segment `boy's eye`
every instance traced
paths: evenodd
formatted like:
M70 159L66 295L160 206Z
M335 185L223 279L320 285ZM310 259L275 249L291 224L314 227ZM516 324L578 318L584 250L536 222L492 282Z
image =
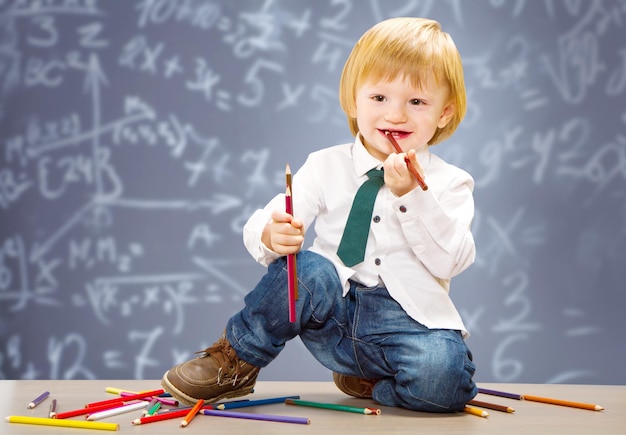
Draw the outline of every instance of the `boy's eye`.
M381 102L385 100L385 97L381 95L375 95L371 98L375 101Z
M411 101L410 99L410 104L413 105L419 105L423 104L423 100L419 99L412 99Z

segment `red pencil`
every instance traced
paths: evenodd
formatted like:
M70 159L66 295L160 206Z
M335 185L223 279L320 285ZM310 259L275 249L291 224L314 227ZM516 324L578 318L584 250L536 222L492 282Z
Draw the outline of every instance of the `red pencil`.
M157 396L165 392L162 388L158 390L148 391L117 398L88 404L85 407L87 408L104 405L110 404L121 403L153 396Z
M64 419L92 413L106 410L114 408L123 406L125 404L122 402L117 402L113 403L110 403L97 406L85 407L78 409L58 413L52 418Z
M416 179L423 191L427 191L428 187L416 169L411 163L407 156L405 157L405 161L409 170ZM391 132L387 131L384 133L393 146L397 153L402 153L404 152L396 141Z
M289 318L289 322L294 323L296 320L296 316L295 301L298 297L297 275L296 264L296 258L295 254L289 254L287 257L288 285ZM286 207L286 212L293 216L293 211L291 177L291 171L288 163L285 170L286 179L286 193L285 197Z

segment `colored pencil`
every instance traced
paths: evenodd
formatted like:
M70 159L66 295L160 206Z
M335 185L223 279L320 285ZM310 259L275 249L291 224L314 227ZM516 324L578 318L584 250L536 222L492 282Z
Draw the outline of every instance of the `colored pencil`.
M405 161L410 172L416 179L423 191L427 191L428 187L421 176L413 165L410 161L408 157L405 157ZM397 153L402 153L404 152L399 145L391 133L392 132L386 131L385 134L387 138L393 146Z
M56 417L56 413L57 401L56 399L53 399L50 405L49 412L49 418L54 418Z
M179 402L171 397L153 396L154 397L150 397L142 399L140 400L146 400L155 399L160 402L164 405L174 406L178 406ZM127 391L122 391L119 393L120 397L126 398L130 396L138 394L137 392Z
M111 403L119 403L128 402L133 400L142 399L148 397L157 396L165 391L162 389L157 390L149 391L140 393L128 395L126 396L98 402L94 402L86 405L87 408L97 406L105 405Z
M595 404L582 403L578 402L569 401L558 399L548 398L524 394L522 396L523 400L538 402L549 404L572 407L590 410L596 411L600 411L604 409L603 407Z
M57 413L54 418L61 419L65 419L97 412L122 406L125 404L122 402L117 402L115 403L111 403L98 406L88 407L90 408L85 407L73 410Z
M204 400L200 399L196 403L191 410L189 410L187 414L181 422L179 427L187 427L188 425L198 413L200 410L204 405Z
M175 410L171 410L164 412L159 413L149 416L147 416L135 419L132 423L134 425L148 424L149 423L177 418L184 417L188 414L191 408L184 408L186 409Z
M134 411L145 408L149 403L144 401L140 401L134 403L93 413L89 414L87 417L87 421L94 421L113 416L119 415L125 413Z
M482 388L478 389L479 393L481 393L491 395L508 398L518 400L522 400L522 395L511 393L494 390Z
M350 412L369 415L381 415L381 410L377 408L365 408L350 406L326 403L318 402L307 401L295 399L286 399L284 403L292 405L321 408L326 409L339 411Z
M288 285L289 318L289 320L293 324L296 320L296 315L295 302L298 297L297 268L296 261L296 254L288 254L287 257ZM289 164L287 164L285 172L286 180L286 193L285 197L286 207L286 212L293 216L294 212L293 210L292 193L291 172Z
M214 407L219 410L233 409L247 407L279 403L284 403L288 399L298 399L301 397L296 395L297 396L288 396L272 398L264 399L253 400L249 400L245 402L232 402L220 404Z
M267 421L300 424L310 424L310 420L308 418L287 416L261 414L237 412L218 410L203 409L200 412L205 415L214 416L236 418Z
M145 415L150 416L150 415L154 415L160 408L162 403L157 400L154 401L156 402L151 405L153 406L149 406L147 410Z
M485 402L476 400L472 400L467 403L470 405L491 409L503 412L511 413L515 412L515 409L507 406Z
M28 408L30 409L34 408L42 402L50 395L49 391L45 391L34 399L29 403Z
M11 423L16 423L38 425L75 428L94 429L115 431L119 430L119 425L115 423L95 422L80 420L73 420L55 419L39 417L21 416L9 416L4 418Z
M107 393L119 395L121 397L126 397L134 395L141 393L142 392L137 392L129 390L125 390L117 388L111 387L106 387L105 390ZM168 396L162 394L153 397L164 405L174 406L178 406L179 402L168 395ZM145 400L152 399L150 398L145 398Z
M482 410L468 405L466 405L464 409L464 412L481 417L485 418L489 416L488 412Z

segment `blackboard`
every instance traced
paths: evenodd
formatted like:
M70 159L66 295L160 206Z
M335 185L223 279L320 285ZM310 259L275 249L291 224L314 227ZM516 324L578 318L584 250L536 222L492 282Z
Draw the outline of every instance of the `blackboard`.
M385 18L408 15L435 18L453 36L464 60L469 103L467 117L452 138L431 150L475 177L476 216L473 227L478 251L476 264L452 281L451 294L472 335L468 340L478 366L477 381L498 382L625 384L626 341L621 330L626 302L626 1L575 1L247 0L35 1L0 1L0 379L152 379L217 340L228 318L242 306L242 298L265 271L244 250L240 230L251 213L284 188L284 164L297 169L311 151L352 140L337 98L339 74L352 45L367 28ZM295 339L261 375L262 380L331 380L330 376Z

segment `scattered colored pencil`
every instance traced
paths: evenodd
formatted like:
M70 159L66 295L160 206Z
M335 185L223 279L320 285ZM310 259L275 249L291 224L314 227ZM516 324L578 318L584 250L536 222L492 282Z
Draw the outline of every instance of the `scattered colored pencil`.
M87 421L94 421L113 416L119 415L125 413L134 411L145 408L149 402L141 401L126 405L97 412L89 414L87 417Z
M30 409L34 408L42 402L50 395L49 391L45 391L28 404L28 408Z
M489 416L489 413L483 410L467 405L466 405L464 409L465 412L474 415L485 418Z
M405 161L410 172L416 179L423 191L427 191L428 187L421 176L413 165L407 157L405 157ZM397 153L402 153L404 152L395 139L390 131L386 131L385 134L387 138L393 146Z
M511 393L494 390L482 388L479 388L478 391L480 393L496 396L508 398L518 400L522 400L522 396L518 394Z
M98 406L89 407L85 407L73 410L62 412L56 414L55 418L60 419L65 419L97 412L122 406L123 406L123 402L117 402L115 403L111 403Z
M596 411L600 411L604 409L602 406L596 404L592 404L570 401L558 399L542 397L531 395L524 395L480 388L479 389L479 393L487 394L519 400L524 400L571 407Z
M284 403L292 405L321 408L332 410L350 412L369 415L381 415L381 410L377 408L365 408L350 406L334 404L318 402L307 401L295 399L286 399Z
M149 397L156 396L164 392L163 388L158 390L148 391L140 393L128 395L124 397L121 397L107 400L98 402L94 402L86 405L87 408L91 407L104 405L112 403L121 403Z
M18 416L9 416L4 418L11 423L16 423L37 425L76 428L93 429L116 431L119 430L119 425L115 423L96 422L80 420L74 420L54 419L42 417Z
M56 417L56 413L57 401L56 399L53 399L50 405L49 412L49 418L54 418Z
M289 254L287 257L288 285L289 318L289 320L293 324L296 320L296 313L295 302L298 297L297 268L296 261L296 254ZM293 216L294 212L293 210L292 193L291 172L289 164L287 164L285 172L286 182L286 193L285 197L286 207L286 212Z
M199 412L205 415L214 416L236 418L246 419L267 421L300 424L310 424L310 420L307 418L287 416L261 414L237 412L218 410L204 409Z
M515 409L511 407L506 406L497 404L475 400L472 400L467 403L471 405L484 408L491 409L503 412L511 413L515 412Z
M198 413L200 410L204 405L204 400L200 399L192 408L193 409L189 410L187 414L181 422L180 425L182 427L187 427L188 425Z
M243 402L235 402L223 403L215 406L215 409L221 410L232 409L254 406L279 403L284 403L288 399L299 399L301 396L285 396L283 397L270 398L266 399L250 400Z
M590 410L596 411L600 411L604 409L603 407L595 404L582 403L578 402L569 401L558 399L548 398L524 394L522 396L524 400L556 405L572 407Z
M176 400L170 397L152 396L154 397L145 398L141 400L155 399L160 402L164 405L173 406L178 406L179 402ZM130 396L138 394L137 392L121 391L119 394L121 397L126 398Z
M154 402L151 407L150 405L146 411L146 415L148 416L153 415L159 410L161 406L161 402L160 402L157 400L155 400L155 404Z
M135 419L132 423L134 425L138 425L177 418L184 417L189 413L190 409L186 408L186 409L177 410L173 410L139 418Z

